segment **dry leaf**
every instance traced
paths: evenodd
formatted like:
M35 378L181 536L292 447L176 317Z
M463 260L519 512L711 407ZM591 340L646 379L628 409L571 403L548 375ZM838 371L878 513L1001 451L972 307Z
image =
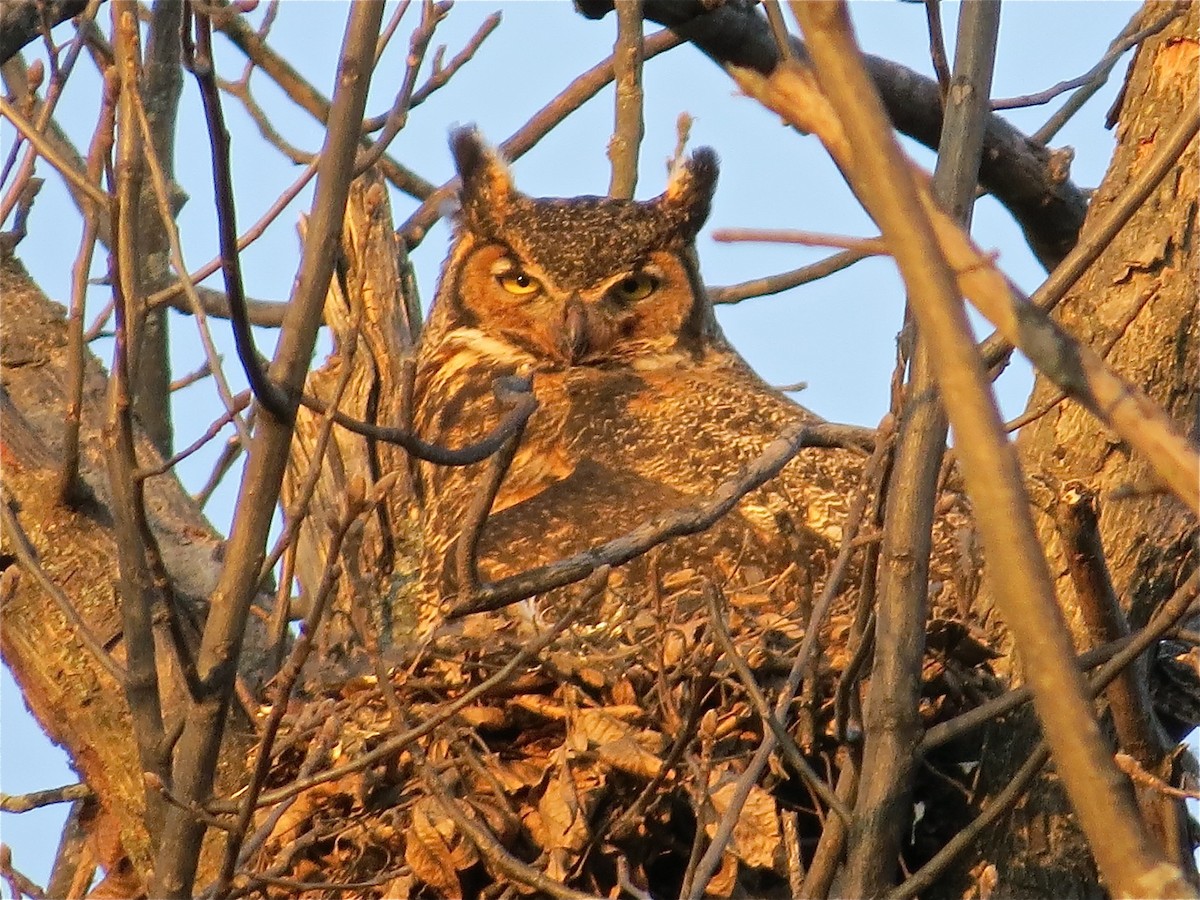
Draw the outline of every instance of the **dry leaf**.
M411 811L412 825L405 842L405 861L412 868L413 872L441 896L460 896L462 891L452 849L438 827L438 820L449 821L434 807L432 799L424 798L415 803Z
M782 844L775 799L755 784L742 808L728 850L751 867L773 869L777 867L777 854ZM710 792L710 798L719 818L723 817L730 804L736 789L736 781L729 780ZM705 826L710 837L715 834L716 826L715 821Z

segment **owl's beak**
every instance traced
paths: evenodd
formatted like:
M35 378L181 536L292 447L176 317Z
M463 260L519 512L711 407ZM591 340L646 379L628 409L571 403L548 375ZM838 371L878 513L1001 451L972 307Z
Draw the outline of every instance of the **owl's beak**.
M588 314L585 305L578 297L570 297L565 307L561 343L561 348L572 365L579 363L590 350Z

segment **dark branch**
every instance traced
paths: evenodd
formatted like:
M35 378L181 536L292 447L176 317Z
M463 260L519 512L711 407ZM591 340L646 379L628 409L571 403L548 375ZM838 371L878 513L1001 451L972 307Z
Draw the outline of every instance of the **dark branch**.
M1075 244L1087 206L1086 196L1066 177L1048 149L1034 142L999 116L988 115L978 182L1007 208L1021 226L1032 249L1049 271ZM780 60L779 53L769 25L750 0L729 0L713 9L703 0L644 0L645 17L671 28L723 67L744 67L769 76ZM866 64L896 129L934 150L938 144L943 122L939 83L895 62L867 55ZM612 0L576 0L576 8L587 18L601 18L614 8ZM798 60L808 58L803 43L793 37L792 46Z

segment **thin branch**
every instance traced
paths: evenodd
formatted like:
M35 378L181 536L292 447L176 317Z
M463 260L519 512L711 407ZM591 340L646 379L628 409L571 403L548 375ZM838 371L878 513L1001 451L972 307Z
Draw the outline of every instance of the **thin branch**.
M868 499L866 488L871 482L890 451L892 434L890 422L884 419L876 433L875 445L860 482L862 488L853 501L844 528L843 541L820 596L813 606L805 632L784 685L781 689L774 710L777 718L785 718L800 687L817 647L822 624L840 590L855 549L853 540L861 523ZM758 749L739 777L725 812L715 830L709 848L701 855L696 855L684 884L691 884L691 890L683 893L692 898L700 898L716 870L753 785L757 782L770 758L777 740L773 730L763 735Z
M951 78L941 15L941 0L924 0L929 38L929 49L931 62L939 87L943 108L949 96L951 84Z
M34 125L39 132L44 132L51 119L55 108L82 48L87 30L84 23L92 21L97 13L100 0L89 0L81 14L80 26L60 67L57 62L57 53L51 52L49 56L53 70L45 98ZM27 152L10 190L0 205L0 223L6 221L10 212L19 199L23 183L32 176L36 154L35 148L31 147ZM20 139L12 146L12 153L16 154L19 148ZM1 184L8 175L6 165L5 178L0 178ZM99 181L92 177L94 184Z
M610 56L576 78L558 95L529 118L525 124L499 145L499 150L507 160L514 161L521 157L548 133L582 105L601 91L614 77L614 59ZM423 240L429 229L442 215L446 201L451 198L458 185L458 179L453 179L434 190L396 231L410 251ZM668 29L663 29L645 39L643 60L648 60L684 42Z
M53 167L70 185L102 209L107 210L109 206L109 197L87 179L81 171L61 154L58 147L49 140L43 133L6 99L0 95L0 115L9 120L16 130L29 141L33 149Z
M939 395L931 342L917 327L910 379L904 394L895 458L889 480L880 553L874 641L875 653L864 709L864 743L859 772L854 824L847 850L845 889L849 895L873 896L891 882L909 819L918 761L915 747L922 729L919 712L928 610L929 566L940 467L946 446L948 423ZM953 78L955 89L947 93L933 189L940 204L969 228L982 149L1000 19L1000 0L980 0L960 9ZM912 297L905 318L918 319Z
M149 169L161 227L161 236L165 236L172 264L181 280L185 295L195 318L208 369L213 376L218 395L235 426L242 441L248 444L250 437L248 429L237 414L240 409L222 366L219 352L207 323L202 304L194 285L188 277L182 242L171 206L171 198L167 174L164 170L152 131L149 116L142 100L135 91L132 101L133 109L142 136L145 160Z
M476 443L455 450L426 442L409 429L380 426L353 418L335 409L332 413L334 422L349 431L371 439L400 446L416 458L439 465L460 467L477 463L495 454L516 430L524 427L524 421L536 410L537 402L530 391L528 401L507 412L491 433ZM308 408L323 415L329 406L321 400L308 394L303 394L300 402ZM508 390L521 390L521 382L512 380L509 376ZM529 391L530 383L524 382L524 390Z
M719 242L763 242L841 248L860 256L885 255L889 252L883 238L863 238L791 229L726 228L713 230L712 239Z
M79 251L73 265L71 296L67 324L68 362L66 375L67 395L62 460L59 472L57 493L61 501L68 502L79 496L80 436L85 368L84 319L88 281L100 226L101 207L82 201L84 225ZM87 175L98 187L102 181L105 161L110 158L114 139L116 101L118 85L114 72L104 78L100 112L88 153Z
M502 13L497 11L485 18L476 32L464 45L462 50L452 58L450 62L443 67L440 63L440 56L435 56L433 71L424 83L413 92L409 108L415 108L426 100L433 93L445 85L453 75L472 59L484 41L499 25L502 19Z
M726 613L721 606L722 597L717 586L708 581L703 590L710 614L709 623L727 662L733 667L762 721L775 736L777 745L787 760L825 803L843 822L849 824L851 820L851 810L837 798L832 789L813 769L782 722L773 713L746 660L738 653L726 623Z
M142 480L164 474L185 459L191 456L213 439L227 425L234 421L238 413L246 409L250 404L253 395L248 391L244 391L234 396L232 406L209 425L205 432L190 445L155 466L137 468L134 474L135 479Z
M1147 162L1139 164L1136 176L1113 202L1105 207L1102 215L1091 219L1086 233L1044 282L1025 302L1047 312L1053 310L1070 289L1104 251L1176 164L1200 129L1200 110L1194 108L1170 133ZM1013 347L1006 336L997 331L982 343L981 352L989 368L997 365ZM1063 390L1068 396L1077 397L1078 391Z
M323 125L330 120L332 110L330 101L306 80L299 73L288 61L269 46L264 37L258 34L249 26L241 15L224 16L214 24L239 50L256 63L259 69L276 83L292 101L307 112L318 123ZM433 190L433 185L400 164L386 153L380 161L380 168L386 178L399 190L417 199L426 199ZM373 143L370 139L360 135L361 146L370 149Z
M67 802L72 802L95 796L91 787L83 783L76 783L55 788L37 791L19 795L13 795L0 793L0 811L16 814L22 813L52 805Z
M606 585L611 569L601 566L580 587L578 594L565 605L561 616L550 629L520 648L509 661L491 676L449 703L441 704L431 717L399 734L389 738L351 761L262 794L256 804L260 808L292 798L313 787L362 771L376 763L394 758L396 754L455 716L461 710L497 688L509 683L516 670L553 643L562 632L572 624ZM210 809L217 812L236 812L239 806L226 802L210 803Z
M1162 16L1141 30L1135 30L1137 23L1151 6L1145 6L1140 9L1110 45L1109 49L1093 69L1078 79L1080 87L1046 123L1031 136L1029 140L1042 144L1048 143L1091 97L1103 87L1116 63L1125 52L1163 29L1175 18L1182 13L1182 6L1173 4Z
M478 547L486 522L502 483L510 468L524 434L529 418L524 417L498 450L489 459L483 480L463 517L460 534L455 543L455 556L459 601L467 603L480 587L478 568ZM515 408L523 403L533 412L533 401L526 385L517 385L524 390L514 391L499 378L492 387L499 403Z
M294 688L314 646L316 634L342 570L337 561L347 532L370 506L366 501L364 481L352 481L342 512L329 538L325 567L321 582L315 590L311 606L284 665L272 682L274 694L270 712L262 726L249 781L242 796L240 809L225 845L223 859L213 896L220 899L226 894L238 863L239 853L255 812L257 801L270 770L275 739L290 705ZM313 463L319 468L319 455Z
M300 193L317 173L317 160L313 161L248 230L237 241L237 250L241 251L258 239L283 211ZM148 308L154 308L163 304L170 303L181 312L189 313L193 310L181 296L185 293L185 285L182 281L162 289L147 298ZM277 326L281 324L286 303L275 303L253 313L253 323ZM190 274L189 279L194 285L220 269L222 265L222 256L217 256ZM222 304L220 312L205 302L204 307L207 312L229 317L228 297L222 296Z
M608 155L611 162L612 172L608 193L610 197L629 199L633 197L637 182L639 148L644 135L642 77L643 46L642 0L627 0L617 6L617 36L612 55L615 86L615 106L614 129L608 147Z
M706 291L712 304L733 304L751 298L774 294L820 279L849 267L855 263L872 255L862 251L843 251L812 264L775 275L750 280L737 284L725 286L707 286Z
M153 609L162 599L149 559L152 536L147 522L142 483L133 478L136 462L131 395L143 312L139 247L143 151L136 122L134 94L141 78L136 3L131 0L116 0L112 6L120 91L117 123L116 202L110 205L116 258L110 261L116 316L116 333L104 431L118 561L120 606L127 664L125 686L142 771L165 781L170 766L163 752L164 729L154 635ZM163 807L157 793L146 788L147 830L154 836L162 823Z
M213 25L207 16L195 16L196 44L185 43L184 65L196 78L203 104L210 139L215 201L224 284L231 312L231 321L236 351L256 400L274 417L282 421L293 414L294 406L266 374L259 356L248 320L238 248L235 204L230 159L230 142L216 83L211 41Z
M1094 495L1079 481L1064 486L1055 509L1055 521L1063 546L1068 573L1074 586L1077 604L1092 641L1102 644L1130 635L1129 625L1121 609L1106 563ZM1119 747L1144 763L1155 766L1169 749L1154 715L1148 675L1148 660L1139 659L1113 681L1106 693Z
M952 839L920 869L888 895L889 900L907 900L928 889L957 856L1017 802L1050 756L1046 744L1043 740L1006 788L992 799L978 817ZM1097 696L1121 673L1187 613L1200 584L1200 574L1194 572L1189 578L1156 613L1147 626L1091 678L1088 687L1091 697ZM1158 891L1148 887L1142 894L1146 896L1194 896L1194 890Z
M411 36L409 52L407 56L405 73L391 109L384 117L384 129L370 148L359 153L355 165L355 176L360 175L377 162L406 124L419 71L437 27L450 10L448 5L436 4L431 0L423 0L421 21Z

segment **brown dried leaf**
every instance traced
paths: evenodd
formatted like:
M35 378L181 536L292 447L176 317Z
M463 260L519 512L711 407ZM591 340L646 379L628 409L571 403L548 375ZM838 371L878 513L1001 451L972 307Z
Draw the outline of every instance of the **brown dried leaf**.
M560 764L557 774L552 778L537 805L542 834L534 836L540 846L549 851L560 850L580 851L586 845L590 837L590 833L576 784L569 765L564 758Z
M560 704L549 698L534 694L517 695L509 701L510 705L550 720L558 721L567 717L567 710Z
M477 705L462 708L457 715L471 727L483 729L498 729L507 724L507 717L504 711L498 707Z
M746 863L749 867L772 869L777 868L777 858L782 842L775 799L755 784L740 812L728 851ZM729 780L709 792L710 799L720 819L729 807L736 788L735 780ZM705 825L710 838L716 831L716 822Z
M606 710L588 709L580 711L574 720L575 732L586 736L588 744L605 764L622 771L648 779L654 777L662 766L658 754L665 744L665 738L657 732L636 730L620 720L608 714Z
M441 896L460 896L462 892L457 870L454 852L442 832L442 827L448 826L453 831L453 823L436 809L431 799L423 798L414 805L411 812L412 822L405 844L405 861L412 868L413 872Z

